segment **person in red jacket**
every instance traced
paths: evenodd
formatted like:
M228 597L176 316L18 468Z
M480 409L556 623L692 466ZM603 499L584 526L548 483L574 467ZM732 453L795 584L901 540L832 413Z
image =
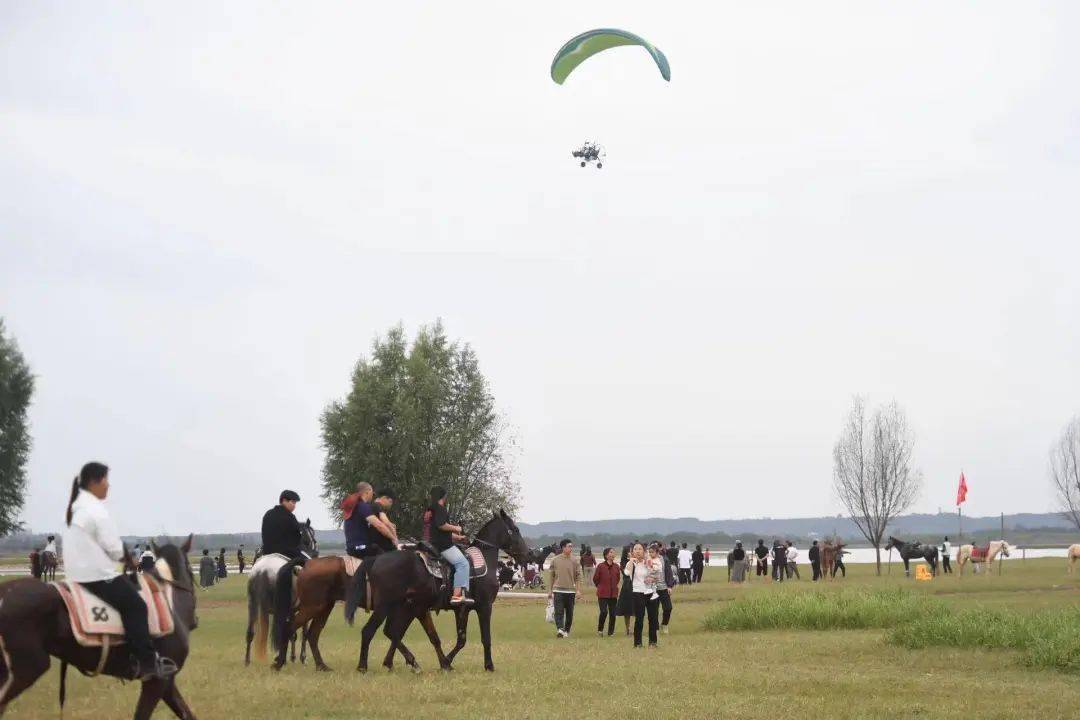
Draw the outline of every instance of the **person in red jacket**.
M607 636L613 635L615 623L617 603L619 595L619 585L622 575L621 567L615 562L615 550L609 547L604 549L602 562L596 566L593 576L593 582L597 589L597 595L599 608L598 635L603 636L604 624L607 619Z

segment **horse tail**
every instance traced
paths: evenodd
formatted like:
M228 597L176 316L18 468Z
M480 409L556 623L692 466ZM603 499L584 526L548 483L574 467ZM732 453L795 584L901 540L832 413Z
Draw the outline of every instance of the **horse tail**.
M274 631L271 638L274 650L278 651L288 646L290 633L293 598L293 570L296 561L290 561L279 570L276 578L274 590Z

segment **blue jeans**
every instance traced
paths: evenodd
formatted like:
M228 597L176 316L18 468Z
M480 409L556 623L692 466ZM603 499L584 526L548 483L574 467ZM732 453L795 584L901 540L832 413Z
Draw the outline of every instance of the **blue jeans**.
M456 546L453 546L441 552L441 556L453 565L454 569L454 587L468 588L470 568L469 563L462 552Z

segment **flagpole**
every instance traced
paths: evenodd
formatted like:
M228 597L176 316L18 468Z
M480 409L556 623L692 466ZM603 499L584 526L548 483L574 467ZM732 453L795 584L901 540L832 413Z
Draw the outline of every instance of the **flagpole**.
M962 543L962 507L958 505L958 542Z

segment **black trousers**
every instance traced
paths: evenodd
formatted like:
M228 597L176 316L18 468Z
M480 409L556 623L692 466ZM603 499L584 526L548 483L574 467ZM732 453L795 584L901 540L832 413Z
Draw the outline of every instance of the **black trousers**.
M696 566L692 568L692 583L700 583L702 579L703 571L703 566Z
M149 635L147 606L132 583L122 576L108 580L80 583L86 589L116 609L120 614L127 641L133 654L142 661L152 658L155 652ZM96 609L91 608L91 613Z
M659 597L658 602L662 611L661 624L662 626L666 626L669 624L672 611L672 605L670 593L670 590L667 589L658 591Z
M768 562L758 559L756 566L756 575L760 576L764 575L768 576Z
M658 600L650 600L652 592L642 593L634 592L634 611L635 615L634 632L634 647L642 646L642 639L644 620L647 613L648 621L649 644L654 646L657 642L658 622Z
M570 631L572 625L575 603L575 594L568 592L553 592L555 624L557 628L566 632Z
M813 576L812 580L816 581L821 578L821 569L819 560L812 560L811 563Z
M941 561L943 572L948 574L952 574L952 570L950 562L950 559L948 555L941 555Z
M605 620L607 621L607 635L613 635L614 631L618 598L598 598L599 612L599 616L597 629L599 633L604 630Z
M690 584L692 580L691 569L687 569L679 568L679 580L680 584Z
M840 571L843 577L846 577L846 567L841 559L838 557L835 562L833 574L835 575L836 571Z

